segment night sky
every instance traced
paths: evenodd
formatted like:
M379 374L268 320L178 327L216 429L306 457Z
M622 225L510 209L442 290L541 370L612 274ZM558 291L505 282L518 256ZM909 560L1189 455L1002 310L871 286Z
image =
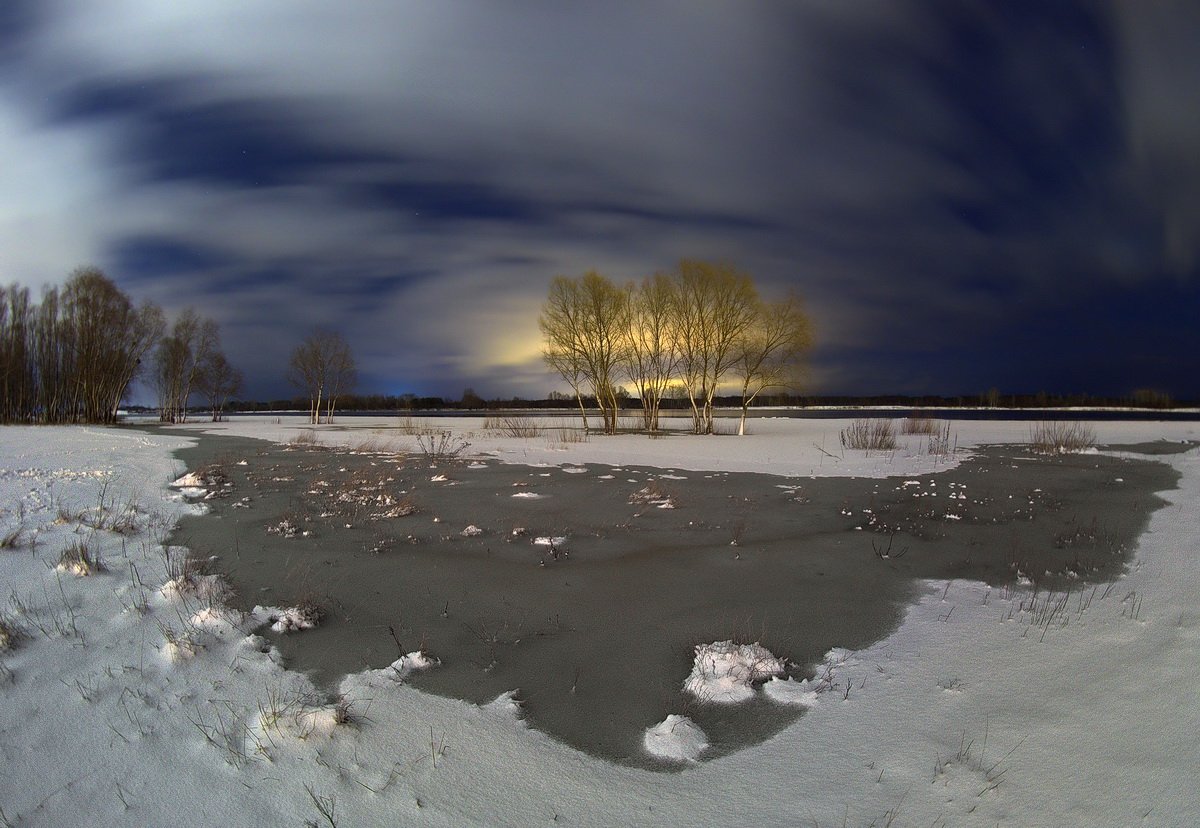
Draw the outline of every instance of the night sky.
M315 325L343 331L359 359L362 391L459 396L468 385L486 397L539 396L566 386L542 367L536 318L551 278L596 268L618 281L637 279L689 257L731 262L752 275L768 297L795 287L807 300L818 339L804 391L820 394L977 394L987 390L1120 395L1145 386L1200 399L1200 2L1126 2L867 2L302 2L298 0L5 0L0 6L0 280L32 286L63 282L73 267L94 262L130 294L176 311L190 304L220 322L226 353L247 374L247 398L291 396L283 375L289 351Z

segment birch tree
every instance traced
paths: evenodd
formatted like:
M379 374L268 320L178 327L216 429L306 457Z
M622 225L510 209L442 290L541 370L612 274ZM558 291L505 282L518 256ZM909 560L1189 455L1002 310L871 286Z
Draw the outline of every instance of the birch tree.
M741 407L738 434L744 435L748 409L758 395L766 389L787 387L796 381L802 358L811 346L812 339L810 322L801 301L794 293L782 300L761 303L755 320L744 334L732 371L740 381Z
M589 384L601 411L604 433L616 432L618 405L616 384L624 355L624 335L627 328L628 293L597 272L590 271L575 279L560 276L554 279L538 320L545 340L543 354L548 365L556 369L573 388L587 427L582 391L584 384Z
M713 400L719 387L741 356L741 340L755 322L760 304L750 277L727 265L683 259L678 268L674 315L679 353L679 375L691 406L694 432L698 434L713 434Z
M641 400L644 426L648 434L658 431L661 402L670 384L678 361L677 342L678 334L674 322L673 309L677 300L678 289L668 274L659 273L645 279L639 287L630 291L626 321L625 371Z
M173 423L185 422L189 402L198 375L202 367L219 347L219 328L213 320L202 317L192 308L188 308L179 315L167 336L161 341L156 355L154 376L162 422Z
M205 398L213 422L219 422L223 417L224 408L231 397L241 391L244 380L241 371L231 365L224 354L219 350L214 349L202 366L196 377L195 384L196 390Z
M336 402L340 394L352 390L357 378L356 365L350 348L340 333L318 328L293 350L286 378L295 386L309 396L310 404L309 415L311 424L319 423L324 409L326 422L332 421L336 407Z

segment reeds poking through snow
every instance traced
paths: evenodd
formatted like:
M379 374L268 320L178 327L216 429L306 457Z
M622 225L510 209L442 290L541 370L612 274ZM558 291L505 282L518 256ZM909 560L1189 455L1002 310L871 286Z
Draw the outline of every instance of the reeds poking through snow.
M544 435L545 430L534 418L526 416L489 416L484 419L483 430L500 437L523 438L536 438Z
M94 552L83 541L77 541L65 547L62 551L56 568L79 576L88 576L104 570L104 566Z
M1030 443L1035 452L1054 455L1059 455L1087 450L1095 446L1095 431L1089 424L1078 422L1043 421L1033 426L1030 431Z
M932 436L938 434L941 428L938 422L929 417L913 415L905 418L901 422L900 433L906 435L921 435Z
M4 614L0 614L0 652L8 650L14 647L19 639L23 637L23 633L22 629L15 620Z
M316 431L312 429L304 429L299 432L288 441L287 445L294 447L315 446L319 445L319 440Z
M892 421L887 419L857 418L849 426L841 431L840 438L843 449L876 450L891 450L897 447L895 428Z

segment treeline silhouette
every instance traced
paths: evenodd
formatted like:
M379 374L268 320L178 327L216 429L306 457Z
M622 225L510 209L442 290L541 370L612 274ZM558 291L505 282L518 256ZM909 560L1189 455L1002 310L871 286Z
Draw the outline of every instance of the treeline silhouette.
M60 291L56 286L45 290L39 303L31 301L28 289L15 284L0 290L0 423L107 423L115 421L125 392L140 369L144 358L164 331L162 310L149 303L137 307L95 267L78 268Z
M1020 409L1090 407L1131 407L1164 410L1180 407L1195 407L1197 402L1177 401L1157 391L1153 396L1135 394L1123 397L1106 397L1084 394L1056 395L1044 394L1005 394L993 399L986 394L945 396L933 395L798 395L786 393L763 395L756 402L756 407L822 407L843 408L866 407L923 408L1007 408ZM546 398L532 399L519 397L484 399L472 393L457 400L436 396L360 394L344 395L337 406L341 412L405 413L423 411L489 411L515 409L536 410L573 409L577 404L575 397L564 394L553 394ZM231 401L226 408L231 412L258 413L289 411L307 411L310 406L308 397L262 401ZM690 404L686 398L666 397L660 403L664 410L690 410ZM715 397L714 403L721 408L740 408L742 397L735 395ZM643 409L638 397L619 396L618 403L622 410L636 411ZM594 397L584 396L583 403L591 408L598 407Z

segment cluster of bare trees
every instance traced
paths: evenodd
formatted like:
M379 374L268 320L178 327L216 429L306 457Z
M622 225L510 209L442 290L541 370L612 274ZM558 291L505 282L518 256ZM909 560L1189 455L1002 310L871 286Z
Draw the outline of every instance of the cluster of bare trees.
M196 392L202 395L214 423L222 418L224 407L229 398L241 389L243 382L242 374L228 362L220 347L218 326L215 321L202 317L191 307L182 312L159 343L155 355L152 380L157 394L161 422L174 423L186 421L190 400Z
M137 307L96 267L77 268L60 291L56 286L45 290L39 304L31 303L28 289L15 284L0 290L0 421L7 423L35 423L114 422L123 396L139 370L143 359L162 335L164 320L161 310L149 302Z
M594 270L577 278L555 277L539 319L546 361L571 387L587 429L587 411L582 398L589 393L598 401L605 433L613 433L617 427L618 384L628 381L641 399L644 425L649 433L658 430L661 401L671 388L680 388L690 402L695 433L713 433L713 401L720 387L735 385L741 394L742 416L738 433L744 433L746 413L755 398L766 389L793 385L802 358L811 345L810 324L802 304L795 294L774 302L761 299L750 277L727 265L683 259L674 272L651 275L640 284L617 285Z
M137 306L98 269L90 266L74 270L63 288L51 287L44 291L39 304L31 301L28 289L15 284L0 290L0 423L114 423L122 400L134 379L149 365L165 422L180 422L186 415L189 399L196 392L203 392L215 419L241 384L241 374L221 355L216 324L189 310L182 313L168 333L163 311L149 301Z
M340 333L319 328L311 334L292 351L286 378L296 387L310 397L310 423L318 424L324 416L324 422L332 422L338 398L343 394L352 391L357 381L357 369L353 355L347 342Z

